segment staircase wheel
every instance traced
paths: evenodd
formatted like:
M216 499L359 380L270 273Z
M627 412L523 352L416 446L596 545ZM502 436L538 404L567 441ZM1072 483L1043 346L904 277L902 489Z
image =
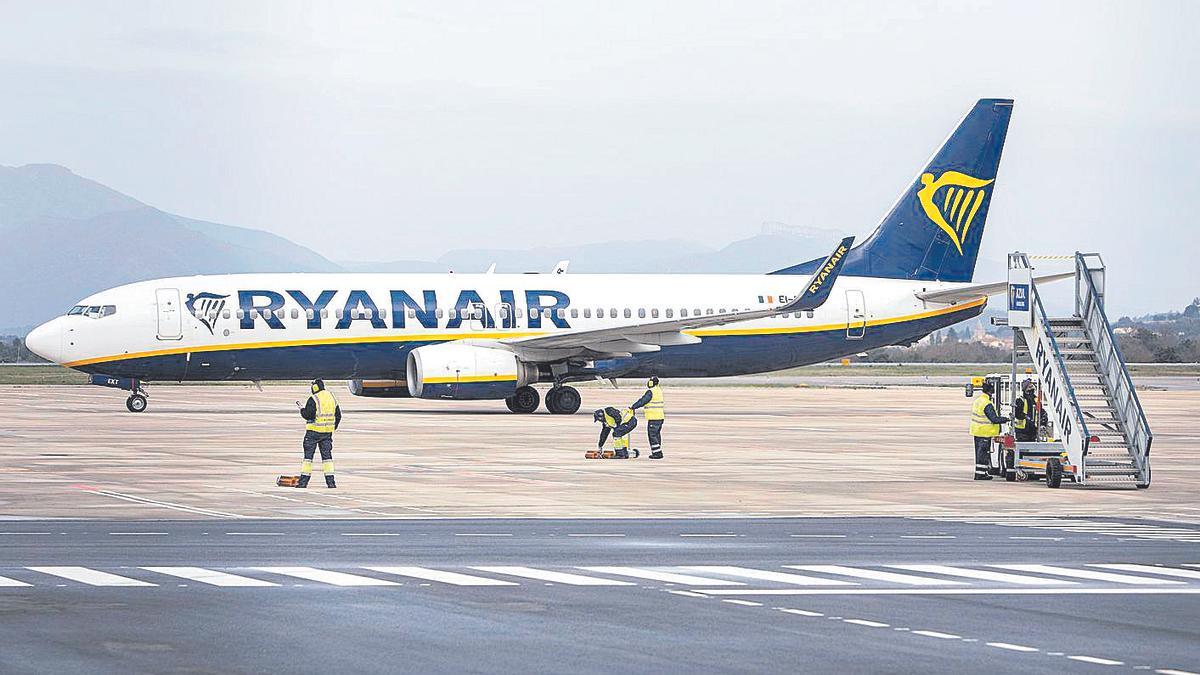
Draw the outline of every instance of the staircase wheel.
M1060 458L1051 458L1047 460L1046 469L1046 485L1050 488L1059 488L1063 477L1063 468Z
M1140 482L1136 484L1136 489L1146 489L1150 486L1151 482L1151 473L1152 475L1151 466L1147 460L1146 473L1146 479L1144 483Z

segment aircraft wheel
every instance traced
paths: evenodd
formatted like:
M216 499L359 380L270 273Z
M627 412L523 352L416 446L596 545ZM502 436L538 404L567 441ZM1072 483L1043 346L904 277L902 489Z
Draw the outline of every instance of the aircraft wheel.
M573 414L578 411L581 405L581 397L578 391L572 387L566 386L559 386L551 389L546 396L546 404L547 410L553 414Z
M536 389L530 386L522 386L516 390L513 396L506 399L506 403L511 411L516 413L523 414L533 413L538 407L540 403L540 395Z
M127 399L126 404L127 408L130 412L137 413L143 412L147 408L148 404L147 398L143 395L139 394L133 394Z

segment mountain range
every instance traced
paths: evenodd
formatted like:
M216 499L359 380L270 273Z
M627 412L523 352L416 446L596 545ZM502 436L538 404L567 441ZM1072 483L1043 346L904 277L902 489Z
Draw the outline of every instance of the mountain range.
M259 272L482 272L495 262L499 272L551 271L558 260L570 260L570 272L640 272L749 273L769 271L824 254L840 235L831 231L791 227L776 223L764 224L761 233L719 248L681 239L620 241L560 247L454 249L432 261L334 262L281 236L258 230L193 219L163 211L55 164L32 164L18 167L0 166L0 313L0 334L24 335L32 327L66 310L77 300L99 290L140 280L182 275Z

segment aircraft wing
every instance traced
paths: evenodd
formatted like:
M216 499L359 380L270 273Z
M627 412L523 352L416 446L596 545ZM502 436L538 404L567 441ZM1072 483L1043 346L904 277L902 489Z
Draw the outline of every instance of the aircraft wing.
M627 354L657 351L663 346L700 343L700 338L682 331L770 317L793 312L816 309L826 301L854 240L854 236L843 239L817 270L799 295L788 303L766 309L713 314L614 327L563 332L550 335L507 339L500 342L536 360L551 359L558 357L579 353L608 354Z
M943 303L949 303L977 299L1007 292L1008 282L987 283L949 289L925 292L916 294L919 299L930 302ZM1068 272L1034 277L1034 283L1043 283L1055 281L1076 276L1075 272Z

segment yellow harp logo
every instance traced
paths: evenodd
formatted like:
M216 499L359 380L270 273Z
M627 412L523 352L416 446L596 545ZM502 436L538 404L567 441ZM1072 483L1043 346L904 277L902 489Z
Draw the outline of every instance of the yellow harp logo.
M962 246L974 218L986 195L984 188L995 180L983 180L955 171L946 171L936 178L930 173L923 173L919 179L923 187L917 192L917 196L927 216L951 237L961 256L963 253ZM938 192L946 187L939 204L935 200Z

